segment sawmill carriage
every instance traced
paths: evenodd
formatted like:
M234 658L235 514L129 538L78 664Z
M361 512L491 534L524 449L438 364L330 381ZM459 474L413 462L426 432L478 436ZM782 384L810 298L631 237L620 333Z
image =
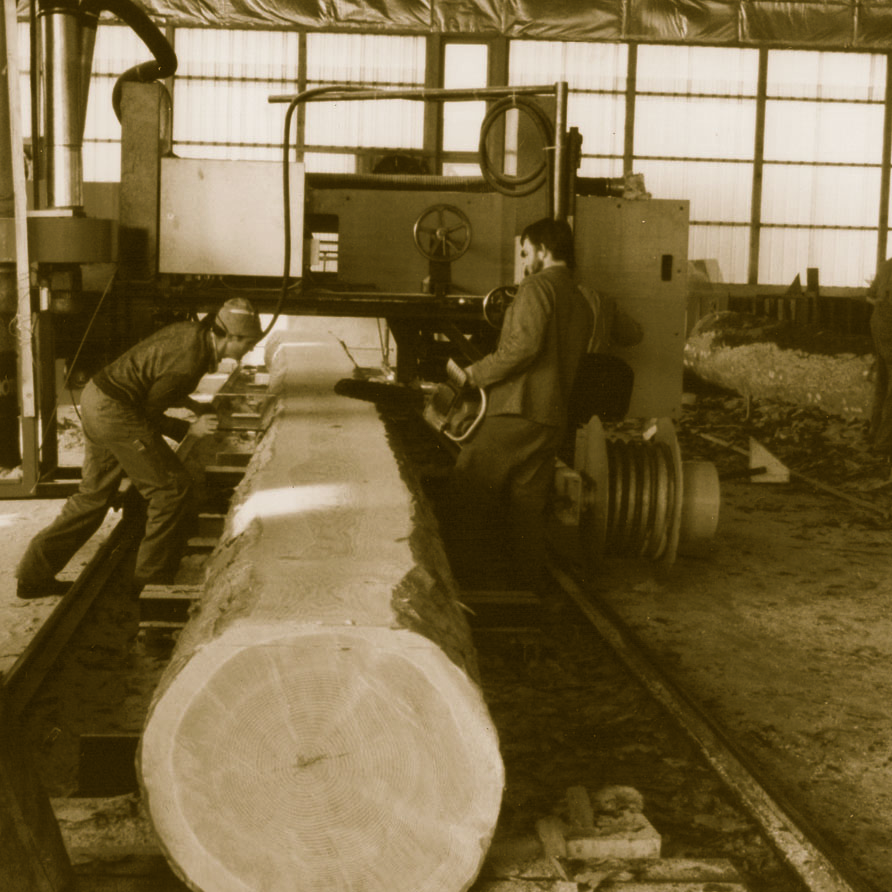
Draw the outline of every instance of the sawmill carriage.
M519 274L518 236L526 224L545 215L569 221L575 234L577 280L608 320L578 388L575 429L555 473L562 531L589 557L611 552L668 562L713 534L718 516L718 481L712 465L682 461L673 426L680 416L687 288L688 202L649 196L639 177L587 178L577 176L581 136L568 119L566 82L518 88L364 90L333 87L267 98L287 106L281 162L180 158L171 151L169 94L156 79L171 75L169 48L153 24L124 2L115 5L158 57L120 80L114 96L121 123L122 176L118 184L83 183L79 159L96 10L46 6L37 17L45 84L45 151L37 185L27 186L24 165L11 162L16 195L15 225L26 218L20 199L33 196L27 231L7 240L21 269L34 265L38 288L17 287L17 316L34 320L37 338L20 337L19 391L22 477L4 491L9 499L65 494L74 486L52 443L58 389L80 380L164 322L209 312L234 295L247 296L271 321L269 419L209 570L200 612L189 624L152 703L139 759L145 797L168 856L195 888L236 888L248 849L269 842L283 860L254 859L246 875L292 878L299 871L308 888L351 888L349 879L331 877L331 854L315 835L320 822L340 840L361 839L353 861L337 869L363 875L372 856L381 857L382 888L395 891L404 834L427 853L404 878L408 889L464 888L477 872L497 814L503 781L497 743L480 696L466 622L451 594L433 528L389 462L379 419L345 399L333 415L332 392L374 401L414 397L430 429L457 450L482 410L483 395L451 390L444 373L448 359L466 362L492 349ZM444 177L425 153L385 154L366 173L309 173L292 138L292 120L307 103L373 103L394 98L434 106L481 100L488 104L479 139L480 177ZM317 344L300 345L301 317L377 320L383 348L375 365L338 363ZM347 751L320 755L318 739L300 739L295 762L263 747L274 731L296 735L333 721ZM371 776L389 789L369 791L371 819L344 825L342 806ZM274 838L255 820L237 822L265 796L288 827ZM310 460L343 469L337 486L304 489ZM219 737L236 749L205 777L193 752L218 754ZM117 269L105 291L89 290L90 269L113 263ZM295 815L289 792L320 803L319 813ZM367 698L373 688L376 706L344 718L339 711ZM280 557L292 548L301 554L299 593L293 567ZM358 756L371 732L387 737L387 745ZM256 503L269 491L281 500L275 511L263 513ZM309 439L303 432L310 417L326 431ZM336 797L328 759L339 759ZM283 776L271 783L267 755ZM300 521L311 510L320 533ZM242 740L258 743L245 760ZM406 795L405 763L415 785ZM388 497L365 483L379 480Z

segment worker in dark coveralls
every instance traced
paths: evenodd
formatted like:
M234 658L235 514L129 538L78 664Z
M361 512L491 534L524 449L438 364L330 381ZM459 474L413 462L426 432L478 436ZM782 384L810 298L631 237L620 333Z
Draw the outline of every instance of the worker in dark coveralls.
M874 390L868 438L875 451L885 456L892 457L892 381L889 376L892 371L892 257L883 262L868 290L867 298L873 305L870 324L876 358Z
M216 369L221 358L240 360L263 335L258 316L248 300L236 297L199 322L185 321L168 325L139 343L94 375L84 388L81 399L81 415L86 445L79 490L67 500L56 520L33 538L17 568L17 594L21 599L63 594L71 584L54 578L100 526L125 474L147 502L145 532L137 553L134 587L172 582L184 544L183 526L187 519L192 485L189 473L163 437L179 440L188 432L201 437L217 430L217 416L190 398L204 375ZM185 407L199 416L192 422L164 414L167 408Z
M496 350L463 370L451 360L447 371L454 381L485 389L487 396L487 412L478 430L462 448L455 467L455 482L464 505L481 517L484 511L503 520L512 554L516 585L546 596L550 587L545 562L544 517L554 478L556 456L565 434L569 397L580 360L588 348L595 324L594 310L574 282L572 271L575 265L573 234L566 222L545 218L527 226L520 235L524 277L506 313Z

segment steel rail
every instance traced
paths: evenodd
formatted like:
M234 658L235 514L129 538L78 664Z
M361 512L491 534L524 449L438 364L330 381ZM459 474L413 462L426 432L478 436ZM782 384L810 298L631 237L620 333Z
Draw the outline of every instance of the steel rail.
M126 494L123 516L81 572L68 592L63 596L14 664L3 680L11 715L20 716L26 706L69 641L104 586L111 578L127 554L134 548L133 541L143 518L134 501L139 497L133 489Z
M832 860L815 840L818 834L788 803L781 804L778 797L770 793L743 756L696 702L679 690L648 657L635 637L609 607L581 588L570 574L551 565L551 571L560 586L586 617L625 666L684 728L712 767L749 813L778 854L810 892L881 892L863 879L845 875L839 867L839 858Z

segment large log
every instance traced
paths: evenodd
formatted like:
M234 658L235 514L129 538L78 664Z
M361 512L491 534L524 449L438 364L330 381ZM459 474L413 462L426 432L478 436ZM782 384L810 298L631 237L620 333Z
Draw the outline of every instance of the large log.
M745 396L819 408L830 414L852 419L869 418L872 390L871 374L873 359L871 354L813 352L795 347L787 328L772 320L726 311L703 317L691 331L684 348L684 365L702 379Z
M199 608L186 627L155 693L143 734L137 764L147 810L171 866L191 889L207 892L279 892L339 890L358 892L461 892L471 885L485 858L499 812L504 778L497 736L479 688L474 648L435 523L408 470L396 460L373 405L335 395L332 386L351 369L334 338L328 343L274 343L266 353L275 413L237 490L221 542L211 557Z

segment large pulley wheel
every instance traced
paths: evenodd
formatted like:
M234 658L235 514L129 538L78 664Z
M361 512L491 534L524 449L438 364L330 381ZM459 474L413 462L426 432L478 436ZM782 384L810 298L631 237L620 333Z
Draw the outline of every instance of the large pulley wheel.
M498 286L492 290L484 297L482 309L485 320L495 329L501 329L506 311L513 302L517 293L517 285L510 285L506 286Z
M429 208L420 215L414 224L413 235L415 244L420 253L429 260L451 262L463 256L469 248L471 240L471 223L465 213L455 206L446 204L438 204Z

